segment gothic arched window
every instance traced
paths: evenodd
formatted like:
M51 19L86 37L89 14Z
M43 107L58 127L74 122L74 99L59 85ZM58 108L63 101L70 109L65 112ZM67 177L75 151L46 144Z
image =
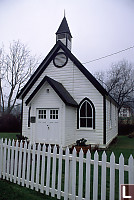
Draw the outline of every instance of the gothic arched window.
M80 103L79 108L79 112L78 110L79 117L78 128L91 128L95 129L95 110L94 106L92 102L86 98L87 99L85 99Z

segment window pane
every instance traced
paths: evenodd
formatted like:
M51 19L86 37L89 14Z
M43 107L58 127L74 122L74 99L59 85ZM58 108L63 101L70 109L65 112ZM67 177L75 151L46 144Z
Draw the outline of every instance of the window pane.
M80 117L86 117L86 103L85 101L81 107L80 112Z
M87 101L87 117L92 117L92 109L89 103Z
M88 119L87 120L87 127L92 127L92 118Z
M80 121L80 127L86 127L86 118L81 118Z

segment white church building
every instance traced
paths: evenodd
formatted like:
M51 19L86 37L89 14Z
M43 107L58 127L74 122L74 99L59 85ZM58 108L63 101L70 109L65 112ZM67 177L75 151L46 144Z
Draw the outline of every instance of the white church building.
M22 99L23 108L22 119L22 135L27 136L32 143L37 143L56 144L65 147L74 144L78 139L85 138L89 144L96 144L101 147L105 147L118 135L118 113L117 104L115 101L95 78L81 63L73 54L71 51L72 37L65 15L56 33L56 43L20 92L17 98Z

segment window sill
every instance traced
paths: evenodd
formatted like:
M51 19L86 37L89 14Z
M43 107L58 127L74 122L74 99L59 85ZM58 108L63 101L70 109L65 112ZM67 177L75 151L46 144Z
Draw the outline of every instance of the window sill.
M96 129L90 128L80 128L76 130L79 131L91 131Z

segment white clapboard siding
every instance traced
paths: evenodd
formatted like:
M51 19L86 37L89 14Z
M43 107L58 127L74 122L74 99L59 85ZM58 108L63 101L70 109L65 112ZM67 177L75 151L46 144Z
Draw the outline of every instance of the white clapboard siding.
M89 199L98 200L99 197L102 200L110 199L108 200L115 200L115 196L118 200L120 193L120 184L127 183L134 184L134 160L131 154L128 160L128 165L124 165L124 158L122 153L119 158L119 163L115 163L115 156L113 152L110 157L110 162L107 162L107 156L105 152L103 152L101 161L99 157L97 150L94 154L94 159L91 159L91 154L89 149L85 157L82 148L78 157L75 147L71 155L68 148L63 151L62 147L58 148L55 146L53 147L39 144L37 145L25 142L25 143L17 141L6 140L0 139L0 177L7 180L23 186L29 187L36 190L56 198L59 199L62 197L67 200L67 199L76 200L91 200ZM110 171L110 177L107 176L107 167ZM125 171L128 177L124 179ZM119 173L115 173L115 169L119 171ZM115 183L119 185L115 189ZM107 192L107 185L108 184L109 189ZM101 174L99 169L101 166ZM116 192L118 195L114 196ZM102 194L98 194L99 191ZM116 189L119 188L119 191Z
M62 147L64 144L64 147L74 143L76 141L75 136L77 133L77 137L80 138L84 136L87 140L94 144L94 143L99 144L103 144L103 97L93 85L85 76L75 65L69 58L68 61L67 65L62 68L56 68L53 63L52 61L45 70L34 84L23 100L23 125L22 129L23 135L28 136L26 137L31 138L29 129L30 130L31 128L32 135L36 135L35 128L32 129L32 124L30 128L27 126L28 116L28 111L29 105L27 106L26 107L25 102L35 89L38 86L45 76L48 76L57 81L61 83L72 96L78 104L86 97L90 99L94 104L94 105L96 112L96 117L95 115L96 120L95 137L94 136L94 130L90 130L90 134L89 135L89 130L87 131L81 129L77 130L73 122L76 122L77 117L76 113L72 107L69 111L69 109L66 109L66 113L68 116L67 112L71 112L69 115L71 117L66 119L67 116L64 116L63 117L63 121L65 121L64 127L65 131L61 130L60 131L61 138L64 138L64 141L62 141ZM52 91L48 94L50 95L45 95L46 88L45 90L45 88L46 82L35 96L30 103L31 103L31 108L33 108L33 114L31 115L36 116L36 108L44 106L44 105L49 108L52 108L52 105L56 105L60 103L59 108L63 107L62 106L62 101L59 96L55 93L52 94L56 94L51 98L50 97L52 93ZM38 141L34 141L37 139L35 138L33 142L40 142ZM58 97L60 99L57 99L57 95ZM73 118L73 121L70 120ZM49 89L49 85L48 83L48 87ZM45 100L45 105L44 103Z

